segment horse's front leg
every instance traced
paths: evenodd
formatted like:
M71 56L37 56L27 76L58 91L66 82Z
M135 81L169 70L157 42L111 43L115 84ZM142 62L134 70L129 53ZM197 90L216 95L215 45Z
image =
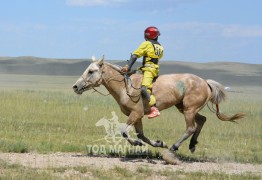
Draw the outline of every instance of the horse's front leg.
M125 126L121 129L121 133L122 135L131 145L136 146L140 146L144 145L141 141L132 139L129 135L129 132L132 127L137 121L137 120L143 118L141 117L135 112L131 112L128 118L128 120Z
M137 137L143 141L144 142L149 144L154 147L157 147L168 148L168 147L165 142L164 142L160 140L158 140L154 141L149 139L145 136L143 132L143 128L142 119L140 119L136 121L134 125L137 135Z

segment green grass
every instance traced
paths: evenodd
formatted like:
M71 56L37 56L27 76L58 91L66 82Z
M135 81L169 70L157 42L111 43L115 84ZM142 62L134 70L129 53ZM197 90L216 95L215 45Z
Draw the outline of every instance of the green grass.
M128 169L117 166L114 168L109 170L101 169L90 167L68 167L52 168L42 169L26 167L21 165L15 164L10 165L0 160L0 167L1 171L0 175L0 179L18 179L16 180L25 179L104 179L154 179L184 179L190 179L188 180L197 179L205 179L209 180L212 179L244 180L257 180L261 179L261 176L254 174L249 173L233 174L216 173L198 172L194 172L174 171L166 169L165 170L153 171L145 167L140 166L139 165L135 171L128 170Z
M46 170L43 171L43 170L31 168L26 167L16 164L7 164L7 163L0 160L0 167L1 171L0 175L0 179L11 179L15 180L28 179L41 179L58 179L58 176L55 175L48 172L50 171Z
M121 112L115 100L110 96L105 97L95 93L88 92L81 96L75 95L71 89L63 90L52 88L49 90L43 90L37 89L4 89L0 91L0 138L0 150L4 152L25 152L36 151L40 153L58 152L87 152L87 145L106 145L106 152L108 152L108 143L103 139L106 134L104 127L96 127L95 123L103 117L112 118L111 112L115 111L119 118L120 122L124 123L127 119ZM237 124L218 120L215 115L206 108L202 110L202 114L206 115L208 119L199 137L199 141L196 152L192 154L188 151L189 140L183 143L179 150L179 155L183 160L210 161L227 161L249 163L262 163L261 138L262 138L261 105L262 107L260 92L254 93L249 90L243 89L244 93L228 93L228 101L220 105L221 110L226 114L230 114L241 111L247 114L246 118L239 120ZM184 117L175 108L171 108L163 111L160 118L150 120L145 117L143 121L145 135L152 139L158 139L163 140L170 146L179 138L183 135L185 128ZM149 157L158 157L161 149L149 147L150 152ZM66 82L67 77L63 77L62 82ZM123 146L126 141L122 141ZM93 142L98 139L102 140Z
M86 100L91 100L91 104L86 103L84 97L80 97L73 95L67 95L63 93L57 92L33 91L19 90L17 91L2 91L0 96L1 100L0 121L1 122L0 127L1 128L0 135L2 137L0 143L8 145L8 142L22 144L30 150L35 150L40 152L61 151L65 152L68 151L84 151L86 143L92 142L93 138L99 139L99 130L101 134L103 129L95 128L95 121L103 117L101 116L94 117L92 114L96 114L94 111L99 104L95 99L91 97ZM102 111L106 110L107 107L100 106ZM5 146L1 146L2 150L6 151ZM89 107L87 112L84 107Z
M86 152L86 145L98 144L107 144L104 140L93 142L95 140L103 138L106 135L103 127L96 127L95 124L98 120L104 117L111 118L111 111L115 111L121 122L125 122L126 117L122 115L117 105L111 96L103 97L99 95L87 93L86 95L78 96L68 92L64 92L28 90L1 90L0 97L1 101L0 118L0 150L4 152L23 152L36 151L42 153L54 152L58 151L63 152ZM230 102L225 103L221 108L227 114L238 111L242 111L247 113L247 118L238 121L238 124L220 121L206 109L202 110L208 119L199 137L199 142L195 154L191 155L188 150L188 145L189 141L187 141L180 147L179 152L181 156L192 157L202 160L221 160L241 162L262 163L262 153L260 149L262 133L261 132L262 124L260 120L261 115L260 102L255 100L251 100L247 102L231 98ZM144 130L146 135L153 139L160 139L166 141L170 147L183 133L185 129L185 123L182 116L174 107L163 112L161 118L151 119L144 118ZM160 149L148 147L155 155Z
M122 123L126 122L126 118L121 112L115 100L110 96L105 97L96 93L89 92L79 96L73 93L71 86L77 78L72 77L24 76L20 75L0 76L1 85L0 94L0 151L21 153L30 152L48 153L55 152L78 152L87 153L87 145L105 146L107 153L109 148L107 142L103 139L106 134L104 127L95 127L96 122L103 117L112 118L111 112L114 110ZM260 164L262 163L262 153L261 149L262 137L262 123L261 119L262 115L262 96L261 87L233 87L243 93L228 93L228 100L220 105L221 110L226 114L232 114L236 112L243 112L247 114L246 118L239 120L238 123L223 122L217 119L217 117L206 108L200 112L208 119L199 137L199 142L195 153L192 155L188 149L189 139L181 145L178 155L181 160L186 161L217 162L221 161ZM183 134L185 130L185 123L183 115L178 112L175 108L171 108L162 112L160 118L150 119L144 118L143 122L145 135L151 139L158 139L163 140L170 146L178 140ZM57 174L66 172L69 168L58 168L43 170L32 169L20 166L12 166L2 162L0 169L4 169L4 176L0 175L9 179L18 179L19 175L23 174L24 179L35 179L33 178L40 175L47 179L57 179ZM228 175L221 173L214 174L202 173L170 172L167 170L157 172L162 176L186 179L259 179L259 177L250 174L240 175ZM89 173L93 177L100 179L110 179L110 177L117 174L120 178L123 177L132 179L132 172L122 167L115 167L112 171L108 171L83 167L74 167L73 170L83 174ZM148 146L149 150L149 154L143 155L138 155L138 157L154 158L159 158L161 149ZM138 167L136 177L146 178L144 174L152 174L152 177L159 176L145 167ZM126 152L122 153L113 153L108 155L120 157L124 155L131 157L133 155ZM121 145L125 145L125 141L122 141ZM18 80L20 76L24 81ZM102 87L101 91L106 92ZM130 135L135 138L133 134Z

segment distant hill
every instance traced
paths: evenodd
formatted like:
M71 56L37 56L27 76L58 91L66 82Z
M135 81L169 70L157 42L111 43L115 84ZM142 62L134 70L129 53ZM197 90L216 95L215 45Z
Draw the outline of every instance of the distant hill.
M176 61L161 61L160 74L179 73L190 73L195 74L205 79L213 79L225 85L229 86L239 86L237 85L246 86L262 86L262 64L250 64L227 62L200 63L196 63ZM0 57L0 74L18 74L35 75L66 76L80 76L83 72L92 61L89 59L54 59L42 58L26 56L27 57ZM124 61L108 61L110 62L123 66L127 63ZM136 62L134 68L141 65L141 61Z

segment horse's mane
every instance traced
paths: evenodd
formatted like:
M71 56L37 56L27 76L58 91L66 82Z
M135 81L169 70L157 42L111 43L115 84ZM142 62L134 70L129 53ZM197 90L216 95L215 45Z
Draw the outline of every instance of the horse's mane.
M103 63L111 67L116 70L116 71L121 72L122 67L118 65L109 63L107 62L105 62Z

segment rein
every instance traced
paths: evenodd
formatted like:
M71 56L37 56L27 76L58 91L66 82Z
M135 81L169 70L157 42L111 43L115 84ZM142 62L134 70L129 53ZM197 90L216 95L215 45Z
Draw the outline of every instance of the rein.
M104 96L106 96L110 95L110 93L106 94L104 94L100 92L96 89L93 87L91 88L94 90L93 93L96 92Z
M136 90L141 90L141 87L137 87L139 88L133 86L133 84L132 80L128 75L126 72L124 75L124 78L128 81L129 80L132 88Z
M116 81L120 82L124 80L125 80L125 85L126 93L131 99L133 102L132 98L134 98L138 97L138 100L136 101L138 101L141 94L140 91L137 95L133 95L129 92L128 83L129 81L130 83L132 88L136 90L140 90L142 88L140 87L134 87L132 80L129 76L128 74L133 74L133 73L137 71L135 70L136 71L132 71L128 73L124 73L124 74L120 71L114 68L116 70L121 73L118 75L125 78L121 79L123 80L119 80L112 78L114 77L107 79L109 80L106 80L103 78L107 83L110 81ZM101 94L100 91L99 93ZM103 70L102 72L104 72Z
M126 93L131 99L133 102L132 98L133 96L133 98L138 97L138 100L137 101L140 99L141 93L140 91L139 92L137 95L133 95L129 93L128 82L130 82L131 87L136 90L137 90L141 90L141 87L137 87L139 88L133 86L133 84L132 80L128 75L128 73L124 73L125 84L126 92Z

